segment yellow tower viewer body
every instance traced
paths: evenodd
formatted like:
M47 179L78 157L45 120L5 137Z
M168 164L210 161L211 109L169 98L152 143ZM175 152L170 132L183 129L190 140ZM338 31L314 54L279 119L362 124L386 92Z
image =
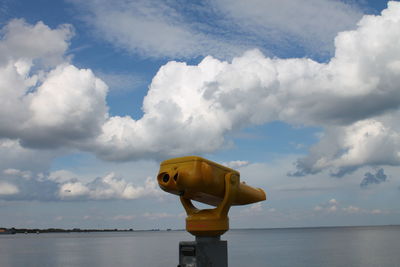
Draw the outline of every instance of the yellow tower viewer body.
M229 229L229 223L227 214L231 205L244 205L266 200L266 194L262 189L249 186L240 181L240 173L234 170L197 156L190 156L171 159L161 162L157 179L160 186L164 191L174 194L179 195L182 203L187 213L186 224L187 231L197 236L211 236L220 235ZM191 200L195 200L207 204L215 206L217 208L211 209L198 210L192 203Z

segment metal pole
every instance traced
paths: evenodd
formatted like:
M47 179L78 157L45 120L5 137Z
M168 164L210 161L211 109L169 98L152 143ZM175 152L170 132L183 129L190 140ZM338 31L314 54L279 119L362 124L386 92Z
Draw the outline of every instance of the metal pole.
M210 237L204 237L196 236L196 241L181 241L179 244L179 263L178 267L228 267L227 250L227 241L223 240L223 241L220 240L220 236Z

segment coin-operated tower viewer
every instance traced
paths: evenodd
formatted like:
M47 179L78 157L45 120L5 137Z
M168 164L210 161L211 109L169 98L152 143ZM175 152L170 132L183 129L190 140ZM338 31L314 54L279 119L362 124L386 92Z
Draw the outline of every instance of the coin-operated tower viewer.
M197 238L195 241L184 241L179 243L179 267L208 267L212 266L221 267L227 267L227 241L221 241L219 237L229 229L229 221L228 214L229 210L232 205L244 205L266 200L266 194L262 189L249 186L240 180L240 173L237 171L200 157L194 156L175 158L164 161L160 164L160 169L157 178L160 187L165 191L179 196L182 204L187 213L186 224L186 230ZM193 205L192 200L198 201L216 207L212 209L204 209L200 210Z

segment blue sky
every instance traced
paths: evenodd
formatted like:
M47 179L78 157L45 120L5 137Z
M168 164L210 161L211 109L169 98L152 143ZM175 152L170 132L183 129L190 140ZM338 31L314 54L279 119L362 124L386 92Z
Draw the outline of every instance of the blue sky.
M155 180L160 161L172 157L188 155L200 155L239 170L243 181L266 190L269 200L254 205L231 208L231 227L286 227L340 225L400 224L399 198L400 130L397 121L400 99L400 42L400 3L396 1L263 1L216 0L200 1L134 1L120 0L12 1L6 0L0 3L0 217L0 226L11 227L154 228L183 228L185 215L177 197L161 192Z

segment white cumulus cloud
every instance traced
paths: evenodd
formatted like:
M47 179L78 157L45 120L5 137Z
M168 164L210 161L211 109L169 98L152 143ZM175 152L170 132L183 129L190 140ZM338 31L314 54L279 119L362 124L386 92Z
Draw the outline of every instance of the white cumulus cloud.
M246 166L250 164L250 162L248 161L239 160L235 160L235 161L226 162L221 165L224 165L234 169Z
M132 200L150 196L160 198L162 195L155 178L147 177L142 185L137 185L129 181L119 177L112 173L88 181L84 181L72 172L61 170L51 173L33 173L29 171L24 171L16 169L5 169L0 175L0 199L9 200L27 200L50 201L69 201L74 200L78 201L95 200L114 200L119 199Z
M33 149L28 148L21 146L18 140L8 139L4 139L0 138L0 171L7 171L11 172L22 169L31 171L36 173L41 172L48 169L53 158L57 153L57 152L49 150L44 150L40 151Z
M13 195L18 193L19 191L18 187L10 183L0 181L0 195Z
M112 173L105 176L97 178L90 182L85 184L79 181L73 181L65 183L61 185L58 194L63 199L135 199L147 196L159 196L161 192L156 183L155 180L149 177L145 180L145 184L142 186L136 186L131 183L117 177Z
M143 103L143 117L137 120L130 117L110 116L106 103L107 85L93 74L92 70L80 69L71 64L66 52L73 33L72 27L67 25L52 29L40 22L32 26L21 20L12 20L1 30L0 49L3 53L0 59L0 138L21 146L33 148L66 147L92 152L103 159L120 161L144 158L160 158L188 154L212 152L225 144L225 134L243 127L281 120L291 124L322 127L325 131L318 144L311 148L309 155L298 160L295 175L304 175L330 169L334 175L340 175L364 165L399 165L399 127L396 122L400 101L400 2L389 2L388 7L378 16L363 16L354 30L341 32L336 36L334 57L328 62L322 63L306 58L281 59L267 57L257 50L251 50L229 62L207 56L197 65L172 61L161 67L153 79ZM123 184L111 177L97 182L102 189L95 190L87 184L70 184L69 191L97 198L115 197L133 198L141 192L138 188ZM143 2L140 7L151 13L152 8ZM173 12L166 6L164 12ZM30 37L35 38L36 42L29 42Z
M22 20L12 20L1 30L2 36L0 43L0 112L0 138L19 139L20 143L29 147L41 147L74 146L82 140L96 135L99 131L107 116L107 107L105 101L107 86L99 79L95 77L91 70L79 69L69 63L69 59L65 54L74 31L70 25L62 25L56 29L52 29L40 22L34 25L28 24Z
M137 158L142 156L155 157L162 155L171 156L192 153L201 153L213 151L224 144L224 134L245 126L280 120L297 125L315 125L325 128L325 133L319 143L312 148L308 157L298 160L296 176L331 169L333 174L338 175L361 166L371 164L398 164L399 147L398 138L398 128L393 117L400 103L400 73L397 64L400 60L400 38L400 2L389 2L388 7L380 16L367 15L360 20L355 30L339 33L335 40L335 55L328 63L321 63L305 58L283 59L266 57L257 50L248 51L243 56L235 58L230 62L221 61L209 56L194 66L172 61L161 68L153 80L143 104L144 116L138 120L127 117L112 117L104 124L102 133L96 140L96 153L105 159L118 160Z
M42 22L39 22L34 25L30 25L21 19L14 19L3 27L1 31L2 37L0 44L0 62L3 63L12 60L24 59L26 64L22 65L19 69L19 74L26 74L29 66L33 60L39 61L45 66L54 66L64 61L64 52L68 49L70 39L74 33L72 26L67 24L60 25L57 29L53 30Z
M338 209L339 202L335 199L333 198L328 201L324 203L319 204L314 207L314 211L319 212L326 212L333 213L337 211Z

